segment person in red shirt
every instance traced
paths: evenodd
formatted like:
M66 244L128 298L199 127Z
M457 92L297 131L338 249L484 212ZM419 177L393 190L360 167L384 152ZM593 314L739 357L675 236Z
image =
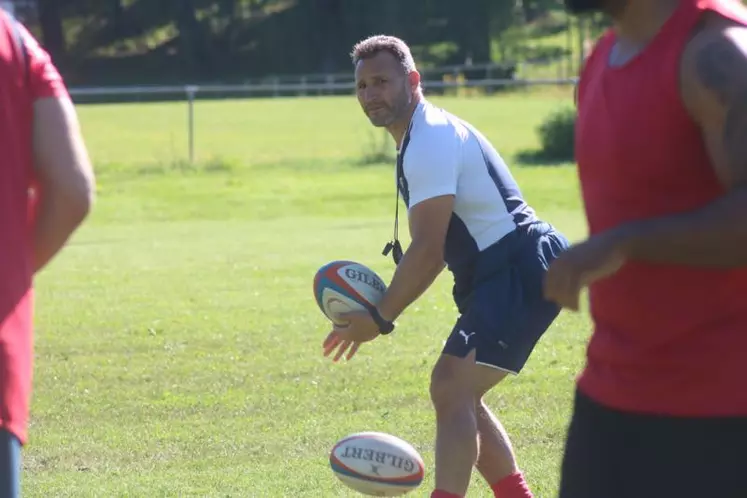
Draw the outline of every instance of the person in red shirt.
M551 264L545 280L545 296L570 310L578 310L581 290L587 285L594 328L587 350L587 362L578 379L573 415L568 429L559 494L561 498L747 497L744 450L747 446L747 298L747 10L736 0L565 0L571 12L605 11L613 20L613 27L600 38L582 69L577 91L576 158L590 236L586 241L573 246Z
M20 447L27 442L27 429L32 378L32 350L33 276L58 253L89 213L94 197L94 177L74 108L62 79L49 57L27 30L6 11L0 8L0 164L0 315L0 498L20 496Z

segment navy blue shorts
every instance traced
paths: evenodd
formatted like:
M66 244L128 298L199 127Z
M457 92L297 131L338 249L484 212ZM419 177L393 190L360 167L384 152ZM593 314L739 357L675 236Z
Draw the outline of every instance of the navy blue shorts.
M538 222L528 226L520 228L483 252L475 268L470 291L462 297L455 298L461 313L443 349L442 353L463 358L475 349L476 362L515 374L521 371L538 341L560 312L560 306L543 298L543 280L550 263L569 247L569 241L548 223Z
M21 449L21 443L14 435L4 430L0 430L0 498L15 498L20 496Z
M747 473L745 469L745 449L747 445L747 417L724 417L702 418L674 417L619 411L600 404L577 390L575 396L573 413L566 439L559 494L559 498L743 498L747 497Z

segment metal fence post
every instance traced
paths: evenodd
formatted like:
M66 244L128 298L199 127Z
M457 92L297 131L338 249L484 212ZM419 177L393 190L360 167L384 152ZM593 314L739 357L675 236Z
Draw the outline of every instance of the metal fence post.
M188 101L188 136L189 158L190 163L194 163L194 104L195 96L199 89L198 86L191 85L185 87L185 89Z

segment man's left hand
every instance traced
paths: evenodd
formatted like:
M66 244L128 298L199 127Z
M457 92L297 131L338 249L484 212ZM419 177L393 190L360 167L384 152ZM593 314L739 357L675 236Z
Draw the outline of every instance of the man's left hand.
M324 356L328 356L336 349L337 351L333 359L336 363L347 352L346 360L350 360L354 356L362 343L371 341L380 335L379 327L367 311L354 311L340 315L339 322L346 325L335 325L332 330L323 343L324 352Z
M618 243L618 237L612 233L602 233L591 237L585 241L568 249L552 262L545 277L544 288L544 294L546 299L556 302L561 306L575 311L579 309L580 294L583 287L617 272L623 264L625 259Z

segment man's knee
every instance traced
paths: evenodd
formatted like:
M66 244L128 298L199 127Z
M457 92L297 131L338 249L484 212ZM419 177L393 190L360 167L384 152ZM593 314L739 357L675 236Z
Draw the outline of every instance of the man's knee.
M439 359L432 372L430 386L430 394L431 400L437 412L446 412L458 408L469 406L474 408L476 399L471 380L471 373L469 369L469 358L460 358L443 354Z
M483 396L499 383L508 375L506 371L475 363L475 350L464 358L444 354L438 360L432 372L430 387L430 396L436 410L448 410L456 406L470 405L475 411L481 405Z

